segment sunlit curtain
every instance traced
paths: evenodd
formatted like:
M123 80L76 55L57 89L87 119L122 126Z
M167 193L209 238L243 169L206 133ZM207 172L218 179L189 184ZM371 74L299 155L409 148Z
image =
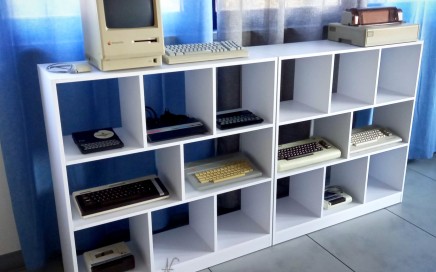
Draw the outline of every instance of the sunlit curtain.
M42 63L77 61L84 59L83 43L79 4L79 0L1 0L0 5L0 133L0 138L15 217L25 263L28 270L32 270L42 267L49 258L60 256L60 246L47 145L36 65ZM105 92L116 88L116 82L109 81L72 86L66 86L59 99L64 106L61 112L64 134L71 133L72 127L93 128L95 124L117 124L120 120L119 113L105 111L118 101L117 97L108 96ZM212 7L210 1L180 0L161 0L165 35L176 42L203 42L212 40ZM89 165L69 167L69 178L79 180L85 178L98 178L111 179L105 171L108 166L97 163ZM169 88L165 78L156 79L155 97L160 95L162 86L175 94L179 93L176 85ZM117 164L117 175L121 177L131 175L132 165L124 161ZM76 238L78 249L87 247L87 242L95 237L85 232ZM101 227L102 235L114 229L112 225ZM82 89L94 89L93 97L89 97ZM72 182L69 189L74 189L77 183ZM176 104L177 96L168 103ZM92 167L100 167L100 171L95 171ZM96 116L92 121L89 116ZM142 168L132 170L144 171ZM72 105L69 101L76 101ZM89 111L84 113L81 109Z
M359 7L366 7L366 0L360 0L258 0L254 1L248 0L216 0L217 20L217 35L220 40L232 39L246 46L253 45L275 44L316 40L327 39L326 27L328 23L340 21L341 15L346 8ZM231 108L237 108L240 104L240 93L232 90L238 89L240 72L237 67L232 70L218 71L218 77L223 83L218 86L218 109L224 110ZM281 81L282 85L291 84L289 77L283 77ZM291 137L295 130L279 134ZM237 149L237 146L228 143L222 146ZM285 66L282 68L286 71L294 68ZM282 96L282 101L291 98ZM292 72L284 72L283 76ZM309 124L302 124L304 128Z
M219 39L232 39L247 45L272 44L312 40L318 40L326 37L323 33L326 25L330 22L336 22L340 20L341 14L345 8L366 6L366 0L255 0L216 0L217 18L217 33Z
M402 9L406 22L412 23L416 23L420 25L420 39L424 41L424 46L422 54L421 70L418 87L414 115L410 145L409 159L413 159L432 158L436 150L436 67L435 63L436 57L436 1L432 0L421 0L417 1L407 0L368 0L369 6L396 6Z

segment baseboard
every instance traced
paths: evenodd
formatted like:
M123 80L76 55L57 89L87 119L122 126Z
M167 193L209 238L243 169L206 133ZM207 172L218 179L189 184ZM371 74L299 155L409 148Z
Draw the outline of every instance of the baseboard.
M21 251L15 251L17 252L7 253L9 254L0 255L0 271L11 272L20 271L24 271L25 267L24 260Z

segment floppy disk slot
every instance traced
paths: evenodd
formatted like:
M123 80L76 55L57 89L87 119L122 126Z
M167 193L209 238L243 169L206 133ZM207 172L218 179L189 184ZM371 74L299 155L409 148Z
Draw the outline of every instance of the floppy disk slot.
M156 38L149 38L151 39L147 39L135 40L132 42L136 43L157 43L158 41L158 39Z

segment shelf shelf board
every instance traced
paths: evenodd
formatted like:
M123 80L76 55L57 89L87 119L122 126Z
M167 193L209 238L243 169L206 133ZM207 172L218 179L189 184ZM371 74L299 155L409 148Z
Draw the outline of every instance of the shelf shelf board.
M170 262L172 258L177 257L180 261L174 264L174 269L177 270L177 265L197 258L200 258L208 254L213 253L213 249L209 248L206 243L199 237L191 226L187 225L153 235L153 245L155 261L155 271L159 271L165 268L167 257Z
M350 159L355 159L368 156L369 155L377 154L380 153L392 150L399 148L405 147L409 144L402 142L395 142L397 143L392 143L381 146L375 147L361 151L357 152L354 152L350 154Z
M290 197L285 197L277 199L276 206L276 231L283 230L320 218L317 216L302 205Z
M379 87L377 91L376 102L376 106L379 106L389 104L407 101L412 100L415 98L413 96L409 96L380 87Z
M284 101L280 103L279 121L279 125L283 125L308 120L321 117L327 114L327 113L318 110L297 101L291 100L287 101Z
M330 166L341 163L347 161L347 159L343 158L338 158L336 159L329 160L322 162L313 164L293 169L286 171L277 172L276 178L278 179L294 175L301 173L307 172L324 167L329 166Z
M140 272L149 271L149 269L145 262L142 260L141 255L133 245L133 243L129 242L127 242L128 247L133 255L134 255L135 261L135 268L128 271L136 272ZM83 254L77 257L78 261L78 271L88 271L88 270L85 263Z
M185 137L168 140L151 143L147 143L147 145L146 149L148 150L161 149L169 147L182 145L200 141L202 141L215 138L216 137L210 133L212 132L206 132L208 133L195 135Z
M323 209L323 218L333 215L338 214L356 207L363 204L358 202L352 201L353 202L349 203L336 207L326 210L327 209Z
M264 237L268 235L268 232L263 229L254 221L249 217L241 210L233 212L218 217L218 225L217 234L218 250L221 250L247 242Z
M271 178L263 175L255 178L227 184L223 184L223 186L216 187L200 191L196 189L192 186L190 182L185 180L185 191L186 201L190 202L199 199L207 197L232 191L243 188L248 187L254 186L259 184L271 181Z
M331 104L331 112L333 113L346 112L352 110L361 110L363 109L372 107L374 105L369 104L342 94L337 93L333 93L332 95Z
M393 195L398 193L401 191L396 190L390 186L370 176L369 175L368 180L366 199L366 203L373 201Z
M252 125L236 128L224 130L221 130L217 128L216 132L216 136L218 137L222 137L232 135L245 133L264 129L273 128L274 124L270 123L262 122L264 123Z

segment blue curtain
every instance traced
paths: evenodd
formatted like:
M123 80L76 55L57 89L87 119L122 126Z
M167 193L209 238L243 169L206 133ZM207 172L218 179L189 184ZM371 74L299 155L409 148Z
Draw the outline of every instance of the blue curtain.
M23 253L27 269L32 270L42 267L49 257L59 254L60 249L51 176L36 65L40 63L78 61L84 59L82 34L78 0L35 0L31 1L19 0L0 0L0 7L0 120L0 142L2 146L5 166L13 203L13 207ZM397 2L404 10L408 21L421 23L421 37L425 42L420 80L411 141L410 158L431 157L436 149L435 106L435 66L431 63L435 58L435 25L436 4L431 1ZM164 28L167 43L192 42L204 42L212 40L212 1L178 0L162 0ZM83 108L92 109L89 105L110 105L119 101L115 91L110 97L101 94L101 90L114 90L114 82L108 81L102 83L66 86L61 98L64 107L61 118L69 125L63 128L66 134L78 128L94 127L96 123L116 126L120 122L119 113L106 114L99 108L95 110L96 117L93 124L88 120L74 124L76 113L84 114L73 106L68 109L68 101L83 101ZM103 171L98 171L103 178L116 179L154 170L152 165L150 169L134 168L128 161L149 160L153 154L139 154L125 159L116 160L110 164L97 163L81 166L70 167L68 173L71 180L73 189L80 188L83 177L99 180L100 176L95 175L94 168L109 169L115 164L120 171L117 177L106 177ZM163 77L151 78L144 83L165 87L167 100L160 104L153 105L160 111L166 108L175 109L176 113L184 111L183 107L177 104L181 77L176 75L177 80ZM92 234L82 232L77 239L78 247L85 243ZM95 95L90 98L85 96L86 89L92 89Z
M420 37L424 42L424 47L422 56L421 71L417 95L412 131L411 144L409 156L410 159L427 158L431 158L436 151L436 67L435 63L436 57L436 1L417 1L416 5L409 5L409 9L404 8L412 14L410 21L420 24L421 28L420 33Z
M45 130L36 65L42 63L64 62L83 60L84 56L79 4L78 0L35 0L31 1L19 0L0 0L0 7L0 110L0 138L15 217L26 267L29 270L41 268L49 258L60 254L60 246ZM116 82L110 80L94 83L64 85L60 97L63 133L68 134L77 129L95 128L95 125L119 126L120 118L117 112L105 112L104 106L118 103L116 88ZM210 1L180 0L162 0L164 35L177 42L203 42L212 40L212 7ZM129 161L148 161L154 154L150 152L104 163L97 162L68 168L71 189L75 190L84 186L80 181L84 179L107 180L117 180L155 170L153 164L147 169L133 166ZM169 81L164 78L151 78L145 83L156 84L158 89L163 86L171 93L166 96L173 98L156 107L167 107L176 106L177 96L181 92ZM87 243L93 235L85 231L77 233L76 240L79 250L87 248ZM116 175L104 174L106 169L117 168ZM95 115L95 120L76 117ZM112 226L102 227L98 231L107 232ZM86 96L86 90L92 90L93 97ZM115 228L122 229L125 223L121 222ZM95 109L94 104L103 106ZM110 97L104 92L111 92ZM68 103L76 100L75 104Z
M436 1L430 0L411 1L397 0L399 1L375 0L368 0L368 6L395 6L403 9L404 19L407 22L420 24L420 39L424 41L424 46L422 54L421 71L418 86L410 144L409 159L415 159L432 158L436 150L436 68L435 64L436 54Z

